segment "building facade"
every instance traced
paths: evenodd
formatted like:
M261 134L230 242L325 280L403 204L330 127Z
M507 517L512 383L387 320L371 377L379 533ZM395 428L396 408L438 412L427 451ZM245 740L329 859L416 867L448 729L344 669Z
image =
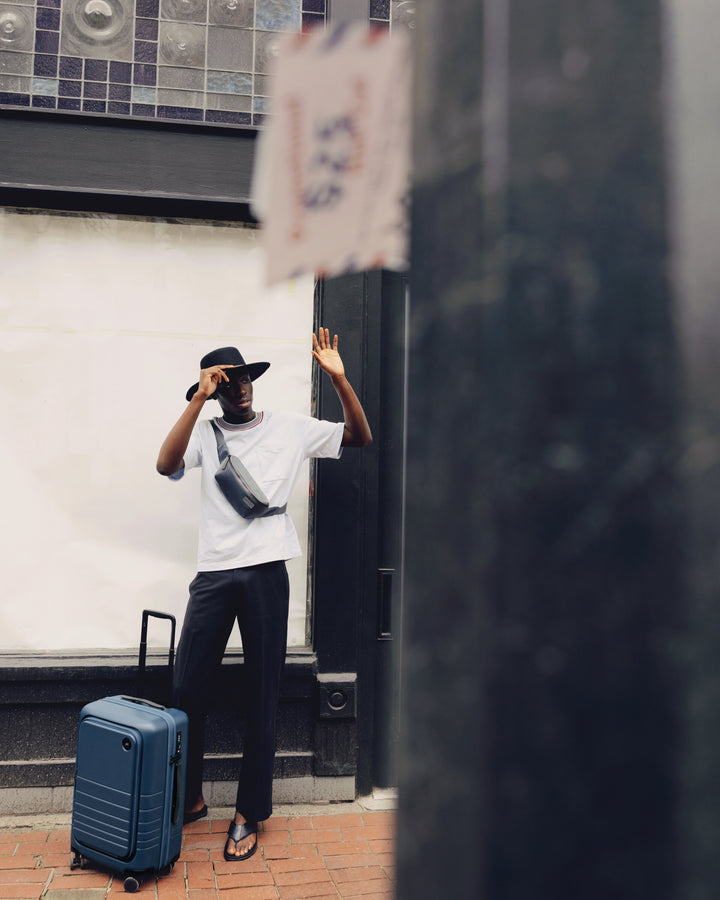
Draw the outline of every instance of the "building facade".
M136 273L144 265L145 308L166 305L162 341L152 346L172 354L223 332L222 317L192 335L177 332L189 294L169 292L161 261L141 263L150 241L154 251L177 232L186 256L197 263L198 293L223 294L222 282L208 284L222 265L249 266L257 227L248 208L256 136L270 110L267 71L279 33L361 16L376 27L408 27L412 3L258 0L251 2L188 0L88 0L78 3L44 0L36 3L0 3L0 199L4 266L13 277L2 301L6 360L21 359L36 338L77 332L72 321L58 324L73 292L87 297L74 314L92 334L94 374L77 419L96 416L103 390L124 391L107 362L130 333L142 343L146 328L123 319L134 299L112 289L121 269ZM402 525L405 279L378 270L303 286L308 331L324 322L342 335L345 367L366 408L375 439L371 447L308 470L300 525L307 521L307 565L296 571L295 612L281 701L276 794L278 800L345 799L394 782L393 751L396 724L393 655L399 610ZM45 586L36 617L58 616L52 639L29 647L5 626L0 648L0 719L6 739L0 749L0 812L40 812L70 808L77 718L83 704L100 696L137 691L136 651L126 636L94 646L85 626L101 599L82 596L82 579L58 578L46 555L56 532L40 531L45 552L35 560L18 556L12 561L19 574L6 602L6 624L13 621L11 605L26 602L22 581L44 570ZM222 701L228 691L219 688L210 723L207 768L208 802L221 804L231 796L243 726ZM34 290L8 290L31 282L8 253L9 236L31 220L39 247L48 247L50 232L63 244ZM164 605L181 616L186 597L151 575L136 597L106 605L117 612L118 634L131 631L137 608ZM117 230L129 236L125 262L86 280L78 234L99 230L112 250ZM333 390L305 373L292 401L331 420L341 415ZM52 387L71 374L57 371L42 384L24 384L39 399L27 410L42 422L64 421L61 402L51 405ZM157 636L143 692L160 700L166 695L163 637ZM107 484L85 448L80 456L67 455L80 487L80 473L91 472L85 509L94 517L92 476ZM222 683L242 678L242 649L232 646L223 665ZM159 506L150 503L135 517L128 517L128 533L148 528ZM127 574L119 564L102 572L103 583L116 590ZM89 548L74 571L102 566L102 555ZM153 398L163 429L176 413ZM16 437L33 435L18 405ZM162 548L151 549L149 565L164 571ZM222 262L202 255L226 243L230 248ZM273 329L260 310L253 334ZM268 318L298 298L282 296ZM27 502L18 495L18 515ZM187 581L194 564L188 553ZM97 241L88 254L96 261Z

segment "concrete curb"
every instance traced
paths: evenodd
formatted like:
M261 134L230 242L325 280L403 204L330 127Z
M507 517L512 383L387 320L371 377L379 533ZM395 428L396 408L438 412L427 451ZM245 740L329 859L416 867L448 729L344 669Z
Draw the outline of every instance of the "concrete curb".
M275 804L273 816L297 817L315 815L336 815L358 812L393 810L397 805L397 793L395 789L380 789L367 796L357 798L353 801L318 801L306 803ZM71 813L48 813L46 814L32 814L0 816L0 831L37 830L58 830L71 827ZM234 808L226 806L218 806L209 808L208 819L229 819L234 813Z

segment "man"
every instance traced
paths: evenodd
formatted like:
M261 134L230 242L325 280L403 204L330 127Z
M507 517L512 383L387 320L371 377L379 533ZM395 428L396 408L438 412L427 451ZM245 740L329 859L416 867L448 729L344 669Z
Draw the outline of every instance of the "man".
M175 665L174 703L190 717L185 822L194 821L208 814L201 789L205 722L212 681L219 666L236 618L242 638L247 689L246 734L234 819L230 824L224 855L230 861L248 859L257 849L257 823L271 816L276 713L286 649L289 590L285 561L301 554L295 528L284 509L304 460L313 457L339 458L342 448L369 445L372 437L365 413L345 375L336 334L331 344L327 328L313 335L313 356L331 379L343 408L344 423L331 423L300 415L254 411L253 382L269 368L269 362L246 363L237 349L229 346L209 353L201 361L199 381L185 394L188 405L164 441L157 460L157 471L175 480L182 477L186 469L201 466L201 512L197 575L192 583ZM213 424L198 417L209 397L218 400L223 417L215 419L230 454L239 458L270 501L264 517L244 519L227 500L215 481L219 449Z

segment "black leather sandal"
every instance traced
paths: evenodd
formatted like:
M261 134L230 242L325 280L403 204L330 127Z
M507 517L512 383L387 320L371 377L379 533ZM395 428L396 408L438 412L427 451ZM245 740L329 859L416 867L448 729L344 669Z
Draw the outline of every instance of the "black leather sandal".
M206 804L199 810L193 812L187 811L185 812L183 820L184 825L197 821L202 818L206 817L208 814L208 808Z
M232 821L228 830L228 840L225 845L224 852L224 857L226 861L237 862L245 860L251 857L257 849L258 842L257 835L258 831L257 824L245 822L241 826ZM253 834L257 836L254 844L249 851L240 856L228 853L228 841L231 840L237 844L246 837Z

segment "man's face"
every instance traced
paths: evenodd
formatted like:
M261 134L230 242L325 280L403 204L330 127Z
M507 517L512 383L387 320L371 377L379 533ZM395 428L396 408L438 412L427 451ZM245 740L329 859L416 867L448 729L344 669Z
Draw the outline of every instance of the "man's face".
M253 386L248 373L234 374L232 369L225 369L229 382L223 382L218 386L215 396L220 404L225 418L229 421L239 422L248 421L253 418L254 412L252 407L253 399Z

